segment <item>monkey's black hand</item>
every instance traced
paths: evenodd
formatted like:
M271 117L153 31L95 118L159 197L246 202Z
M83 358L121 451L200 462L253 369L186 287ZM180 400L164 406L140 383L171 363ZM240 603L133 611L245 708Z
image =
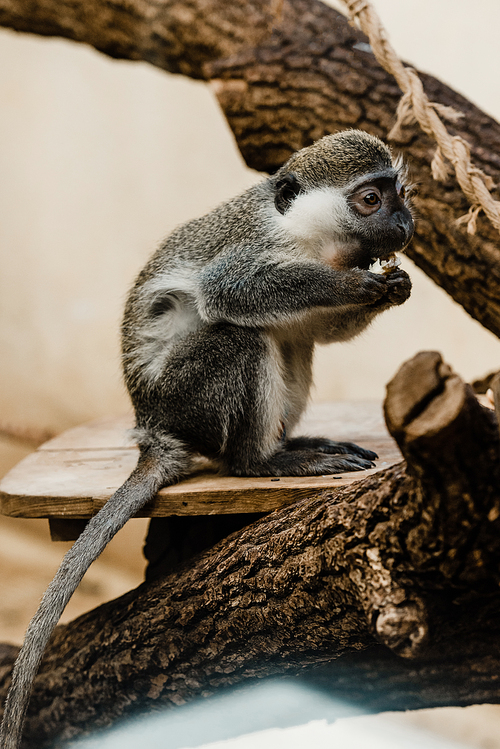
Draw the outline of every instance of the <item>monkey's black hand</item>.
M386 277L381 274L377 274L367 270L355 269L351 273L349 281L352 285L352 292L351 296L352 302L365 305L373 305L380 301L385 301L387 297L387 286Z
M287 440L283 447L287 450L297 450L310 449L320 453L331 454L342 454L355 455L371 462L379 457L375 452L359 446L351 442L339 442L327 438L317 437L296 437Z
M410 297L412 285L409 275L403 269L399 269L390 272L386 275L387 291L387 301L392 306L397 306L402 304Z

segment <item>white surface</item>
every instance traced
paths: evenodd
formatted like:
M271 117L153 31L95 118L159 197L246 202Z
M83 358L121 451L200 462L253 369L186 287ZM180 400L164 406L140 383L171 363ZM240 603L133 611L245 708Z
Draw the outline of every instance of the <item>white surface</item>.
M227 695L193 703L140 720L132 720L113 730L76 743L77 749L137 749L146 745L151 749L264 749L298 749L313 746L317 749L340 747L344 749L465 749L473 745L441 737L414 725L406 724L392 715L372 716L360 715L357 709L330 697L323 692L311 689L299 681L285 684L274 681L268 681L258 685L238 690ZM233 737L200 744L200 737L212 738ZM251 728L264 730L244 734ZM299 722L310 719L308 723L298 726Z

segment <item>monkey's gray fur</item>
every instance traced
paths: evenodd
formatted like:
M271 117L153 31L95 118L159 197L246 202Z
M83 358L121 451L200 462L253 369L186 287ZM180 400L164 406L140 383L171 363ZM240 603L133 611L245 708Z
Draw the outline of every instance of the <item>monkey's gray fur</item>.
M136 413L135 435L141 452L136 470L88 525L64 559L29 627L14 670L0 735L2 749L17 749L33 680L52 630L88 567L124 523L162 488L188 475L194 456L200 453L216 461L226 473L242 476L319 475L370 468L376 455L355 445L318 438L289 437L305 407L311 383L311 367L314 344L348 340L359 333L383 310L402 303L410 296L411 283L405 271L396 270L386 275L369 272L372 262L404 248L413 234L413 222L404 194L404 175L381 140L354 129L326 137L293 155L277 173L209 213L178 228L157 251L140 274L128 298L123 325L123 360L125 379Z

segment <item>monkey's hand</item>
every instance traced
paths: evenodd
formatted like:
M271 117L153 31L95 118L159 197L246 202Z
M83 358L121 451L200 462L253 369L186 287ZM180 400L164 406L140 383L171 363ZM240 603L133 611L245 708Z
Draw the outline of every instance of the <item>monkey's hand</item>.
M367 306L379 310L403 304L410 297L412 285L409 275L404 270L398 269L382 274L356 268L345 273L344 289L352 304Z
M351 303L355 305L363 305L376 306L386 303L388 290L386 275L379 274L366 270L356 268L345 273L344 278L344 288Z
M388 273L382 274L376 274L369 271L362 271L363 276L361 276L363 289L363 299L360 303L368 306L375 310L380 311L403 304L410 297L412 285L410 278L406 271L400 269L396 269Z
M384 300L388 306L397 306L402 304L410 297L412 285L409 275L403 269L397 269L386 274L385 277L387 285L386 299Z

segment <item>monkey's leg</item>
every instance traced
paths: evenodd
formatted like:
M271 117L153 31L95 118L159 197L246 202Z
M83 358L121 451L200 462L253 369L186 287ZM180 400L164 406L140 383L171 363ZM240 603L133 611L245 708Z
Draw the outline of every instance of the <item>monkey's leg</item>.
M165 364L162 376L155 385L147 390L145 403L135 400L138 425L142 426L141 413L153 433L166 433L181 441L192 450L217 460L228 474L244 476L294 476L319 475L366 469L374 466L370 459L357 454L329 454L310 445L298 450L286 450L281 437L288 409L286 387L279 353L269 337L259 329L234 325L230 323L216 323L190 334L171 353Z
M344 454L357 455L371 461L377 459L378 455L373 451L363 448L352 442L338 442L327 438L302 436L286 440L284 447L286 450L293 451L307 449L311 449L321 453L332 454Z

